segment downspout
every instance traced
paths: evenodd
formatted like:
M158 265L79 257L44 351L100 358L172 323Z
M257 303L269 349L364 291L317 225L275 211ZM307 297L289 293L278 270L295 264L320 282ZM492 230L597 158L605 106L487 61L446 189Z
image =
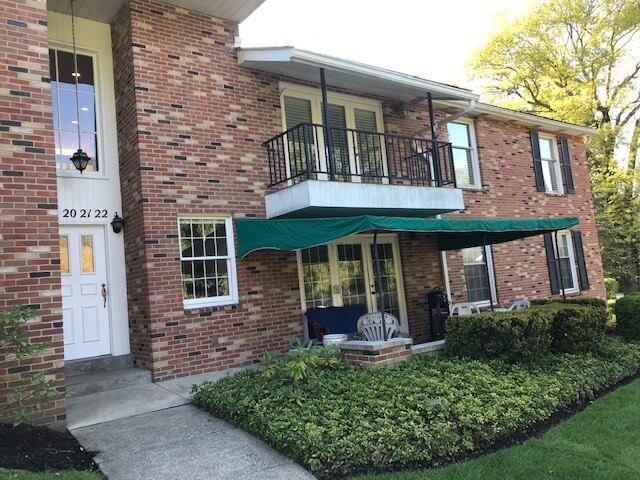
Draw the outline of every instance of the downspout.
M453 121L465 115L471 111L476 107L476 100L470 100L467 106L462 110L436 123L432 127L431 125L416 132L413 136L419 136L429 131L435 136L433 138L437 137L437 133L438 129L444 125ZM435 120L432 116L430 111L430 122L435 122ZM430 110L432 105L430 100L429 102ZM430 98L430 94L428 94L428 99Z

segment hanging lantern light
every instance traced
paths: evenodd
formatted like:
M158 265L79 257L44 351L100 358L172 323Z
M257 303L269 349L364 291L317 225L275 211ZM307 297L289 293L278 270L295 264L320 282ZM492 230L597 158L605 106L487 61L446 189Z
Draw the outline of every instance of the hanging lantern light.
M75 81L75 94L77 119L76 123L77 127L78 143L78 149L70 159L77 170L82 174L87 167L91 159L81 148L81 128L80 123L79 90L79 80L80 74L78 70L78 65L76 48L75 29L74 0L70 0L71 13L73 57L74 61L74 71L72 75Z

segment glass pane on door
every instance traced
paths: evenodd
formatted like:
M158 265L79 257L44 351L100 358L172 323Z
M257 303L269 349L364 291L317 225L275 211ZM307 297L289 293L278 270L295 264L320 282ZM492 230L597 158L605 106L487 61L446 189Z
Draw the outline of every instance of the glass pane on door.
M378 293L381 288L384 302L384 308L385 312L390 313L400 320L400 310L397 278L396 273L396 267L393 252L393 247L391 243L380 243L377 246L380 265L381 285L378 285L376 270L374 245L371 245L372 273L374 277L375 289L374 301L378 304Z
M303 284L306 307L307 309L311 308L324 307L333 305L331 287L330 267L328 249L326 245L319 246L301 250Z
M366 286L362 248L362 244L337 244L339 275L343 305L367 305L366 296Z
M346 128L346 114L345 107L341 105L328 104L328 112L330 129L327 133L328 137L328 142L333 145L333 155L327 155L326 173L330 173L330 163L333 163L333 170L336 181L351 181L350 170L349 143Z
M306 178L307 172L307 168L314 172L316 165L316 159L315 132L312 126L312 114L311 101L308 99L286 96L284 96L284 102L286 127L289 132L286 137L288 145L288 151L290 174L289 176L293 179L294 183ZM299 126L302 122L307 125Z
M383 170L382 165L382 147L379 134L375 133L377 129L376 113L374 111L354 108L355 128L360 131L356 132L357 148L357 166L358 172L361 176L361 181L365 183L382 183ZM366 132L359 132L363 130Z

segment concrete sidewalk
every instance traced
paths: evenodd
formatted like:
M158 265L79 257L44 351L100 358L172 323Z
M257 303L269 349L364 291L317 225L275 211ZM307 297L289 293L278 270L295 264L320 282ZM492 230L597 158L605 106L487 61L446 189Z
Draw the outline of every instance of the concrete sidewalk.
M212 480L216 479L233 480L314 480L314 476L288 458L251 435L190 405L188 391L192 383L198 383L206 379L216 380L215 374L181 379L173 381L129 387L111 391L69 399L68 422L70 431L86 449L99 451L96 460L109 480Z

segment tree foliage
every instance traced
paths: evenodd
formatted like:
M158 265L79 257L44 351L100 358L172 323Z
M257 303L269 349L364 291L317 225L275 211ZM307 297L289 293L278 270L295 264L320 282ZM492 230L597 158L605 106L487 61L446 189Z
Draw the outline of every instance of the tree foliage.
M497 32L474 56L471 64L474 74L487 81L486 92L491 103L526 112L598 129L598 133L591 138L587 150L598 226L606 273L628 285L638 272L638 253L640 249L640 200L638 194L638 150L640 135L640 2L636 0L546 0L533 7L528 14L514 20L503 20Z

